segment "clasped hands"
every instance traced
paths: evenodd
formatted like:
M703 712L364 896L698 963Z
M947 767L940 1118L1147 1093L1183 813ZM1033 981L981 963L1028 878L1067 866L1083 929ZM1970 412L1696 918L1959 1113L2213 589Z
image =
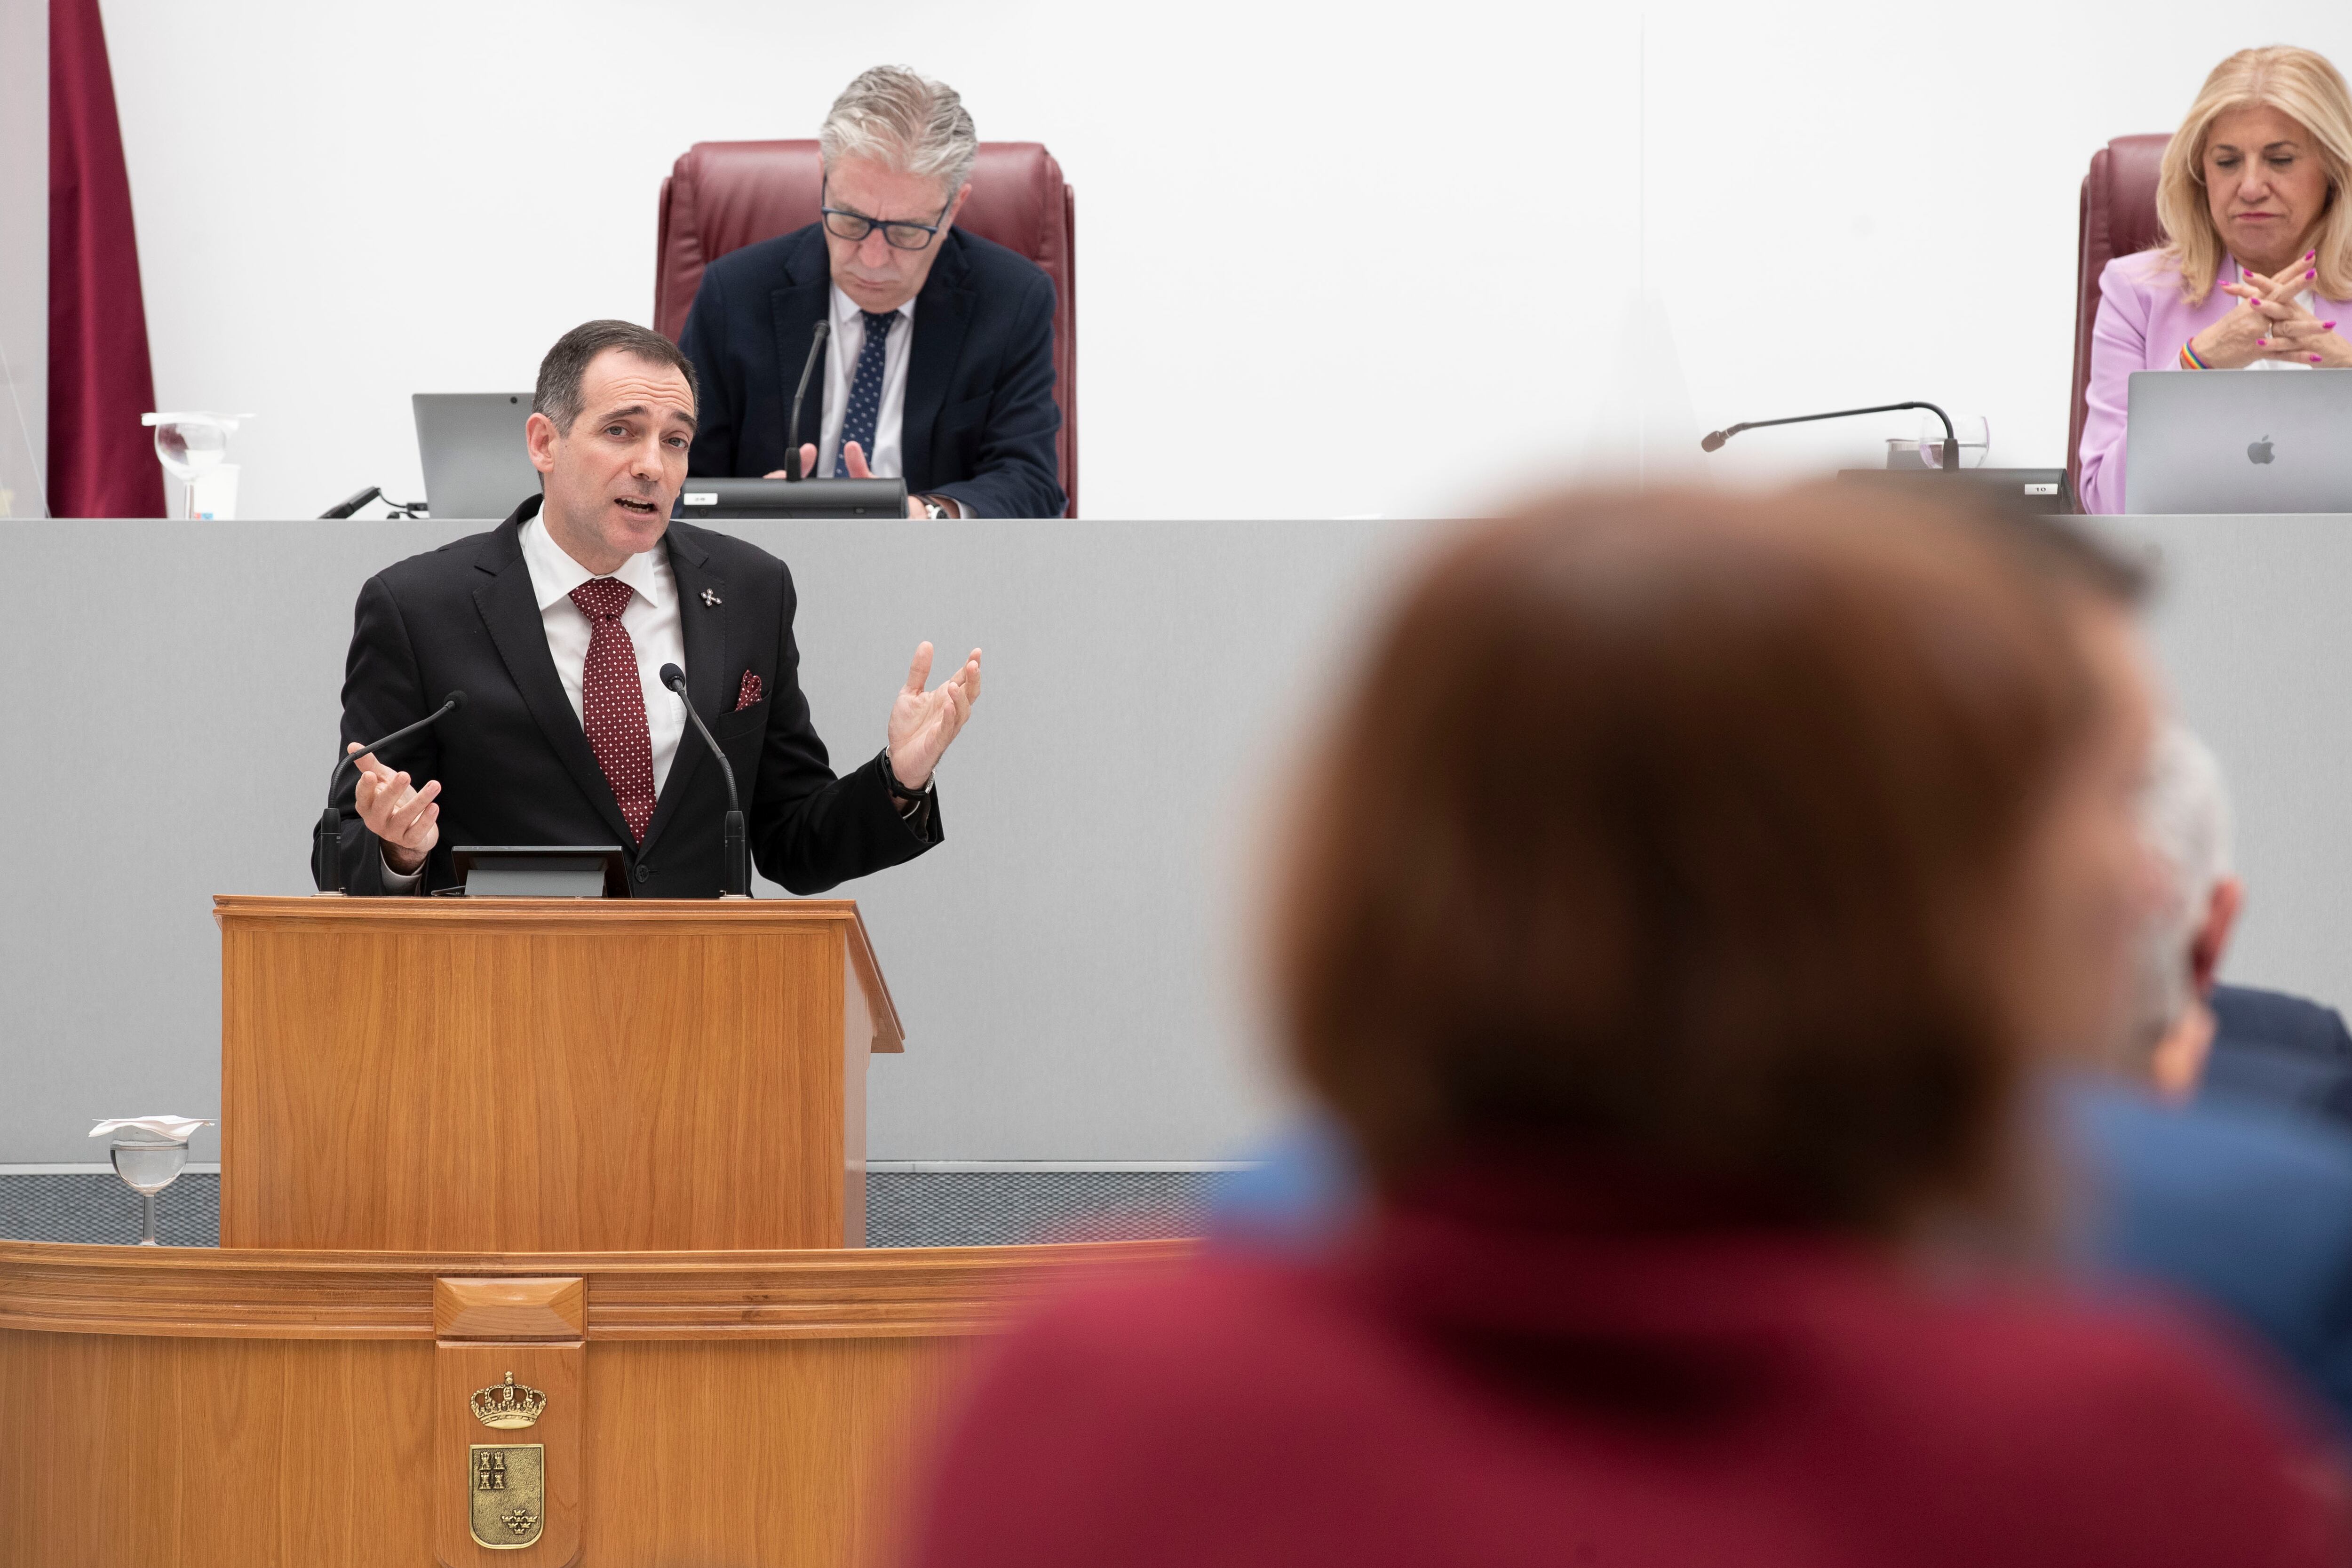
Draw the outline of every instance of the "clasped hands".
M981 690L981 649L973 648L961 668L934 689L925 690L934 657L933 645L925 640L916 650L905 686L897 693L888 717L887 738L892 772L898 785L914 795L929 784L939 762L969 719ZM437 843L441 783L436 778L417 788L406 772L390 769L354 742L346 747L358 770L354 805L364 825L381 841L385 863L404 876L416 871Z
M2216 369L2237 369L2264 359L2294 363L2330 367L2352 367L2352 343L2336 332L2336 321L2321 321L2297 302L2297 296L2315 286L2315 250L2270 278L2241 268L2241 281L2221 285L2222 291L2236 297L2241 305L2192 339L2189 345L2199 358Z
M847 478L861 479L874 477L859 442L850 441L844 446L842 460ZM801 470L803 477L813 477L816 460L817 448L813 443L803 443L801 447ZM921 498L910 495L907 500L908 517L919 520L928 518L929 513ZM950 498L940 498L950 516L961 517L961 507ZM784 479L789 477L784 469L772 470L761 477L771 479Z

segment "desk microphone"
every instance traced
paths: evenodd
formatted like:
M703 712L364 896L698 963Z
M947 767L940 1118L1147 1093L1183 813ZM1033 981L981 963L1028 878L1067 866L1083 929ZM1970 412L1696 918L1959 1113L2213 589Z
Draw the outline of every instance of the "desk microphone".
M1958 472L1959 446L1950 418L1938 405L1927 402L1912 401L1882 405L1736 424L1706 435L1701 441L1702 451L1711 453L1719 449L1730 437L1749 429L1896 411L1919 409L1934 413L1942 424L1946 435L1942 444L1940 467L1943 471Z
M814 369L825 347L830 332L830 319L821 319L814 325L813 342L793 396L788 428L788 455L784 468L787 479L800 480L805 477L801 470L801 444L799 438L803 402Z
M663 684L679 698L689 721L707 744L720 768L730 805L724 821L723 849L726 871L725 897L750 897L750 868L745 822L730 763L688 698L687 679L682 669L673 662L662 666L658 675Z
M341 816L333 800L347 767L356 772L356 757L373 753L425 731L466 705L467 698L463 690L452 690L436 711L339 759L331 776L329 801L316 831L314 846L314 881L319 893L341 893L340 847Z

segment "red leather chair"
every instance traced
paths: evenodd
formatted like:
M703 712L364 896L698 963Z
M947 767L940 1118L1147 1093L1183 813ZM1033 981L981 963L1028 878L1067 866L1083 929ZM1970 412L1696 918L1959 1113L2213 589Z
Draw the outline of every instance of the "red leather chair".
M2108 260L2153 247L2163 241L2155 209L2161 157L2170 140L2169 134L2140 134L2116 138L2094 155L2081 190L2078 256L2078 300L2066 468L2071 492L2080 495L2079 450L2084 421L2094 328L2100 301L2099 278Z
M822 174L817 142L805 140L698 143L677 161L660 193L654 326L675 342L680 333L707 262L736 248L788 233L817 220ZM1038 142L982 142L958 226L1012 249L1036 263L1054 283L1056 298L1054 329L1055 397L1062 417L1057 445L1061 480L1073 518L1078 506L1076 379L1074 195L1055 158Z

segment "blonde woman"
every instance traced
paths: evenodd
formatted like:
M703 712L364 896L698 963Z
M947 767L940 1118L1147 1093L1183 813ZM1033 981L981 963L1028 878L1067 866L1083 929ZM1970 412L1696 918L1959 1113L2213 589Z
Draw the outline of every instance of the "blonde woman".
M2160 170L2157 211L2168 242L2163 247L2110 261L2103 273L2082 444L2080 500L2086 512L2123 511L2128 376L2137 371L2352 367L2352 344L2336 329L2352 319L2352 205L2345 198L2352 175L2352 97L2336 68L2313 50L2271 46L2235 53L2215 68L2165 153Z

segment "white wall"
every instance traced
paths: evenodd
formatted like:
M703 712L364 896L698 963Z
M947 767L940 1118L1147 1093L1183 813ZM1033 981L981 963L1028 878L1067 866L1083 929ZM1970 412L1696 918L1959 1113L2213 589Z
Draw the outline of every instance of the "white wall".
M6 0L0 4L0 517L42 517L46 447L48 125L47 4L27 0Z
M1086 510L1093 516L1268 516L1448 510L1559 467L1606 460L1664 474L1699 472L1696 434L1734 419L1921 395L1991 419L1995 463L2054 465L2063 459L2078 183L2090 153L2113 134L2169 128L2222 52L2284 37L2352 61L2352 13L2285 0L2239 24L2175 0L2116 10L2013 4L1572 5L1509 0L1287 7L1220 0L1150 9L1065 0L815 7L720 0L653 6L603 0L415 0L402 6L107 0L163 402L258 412L240 439L246 516L308 515L366 482L420 494L408 394L527 386L546 344L582 318L650 314L657 182L693 140L812 133L834 91L864 65L902 58L957 84L987 138L1044 140L1079 191ZM1736 477L1878 460L1903 417L1741 437L1704 470Z

